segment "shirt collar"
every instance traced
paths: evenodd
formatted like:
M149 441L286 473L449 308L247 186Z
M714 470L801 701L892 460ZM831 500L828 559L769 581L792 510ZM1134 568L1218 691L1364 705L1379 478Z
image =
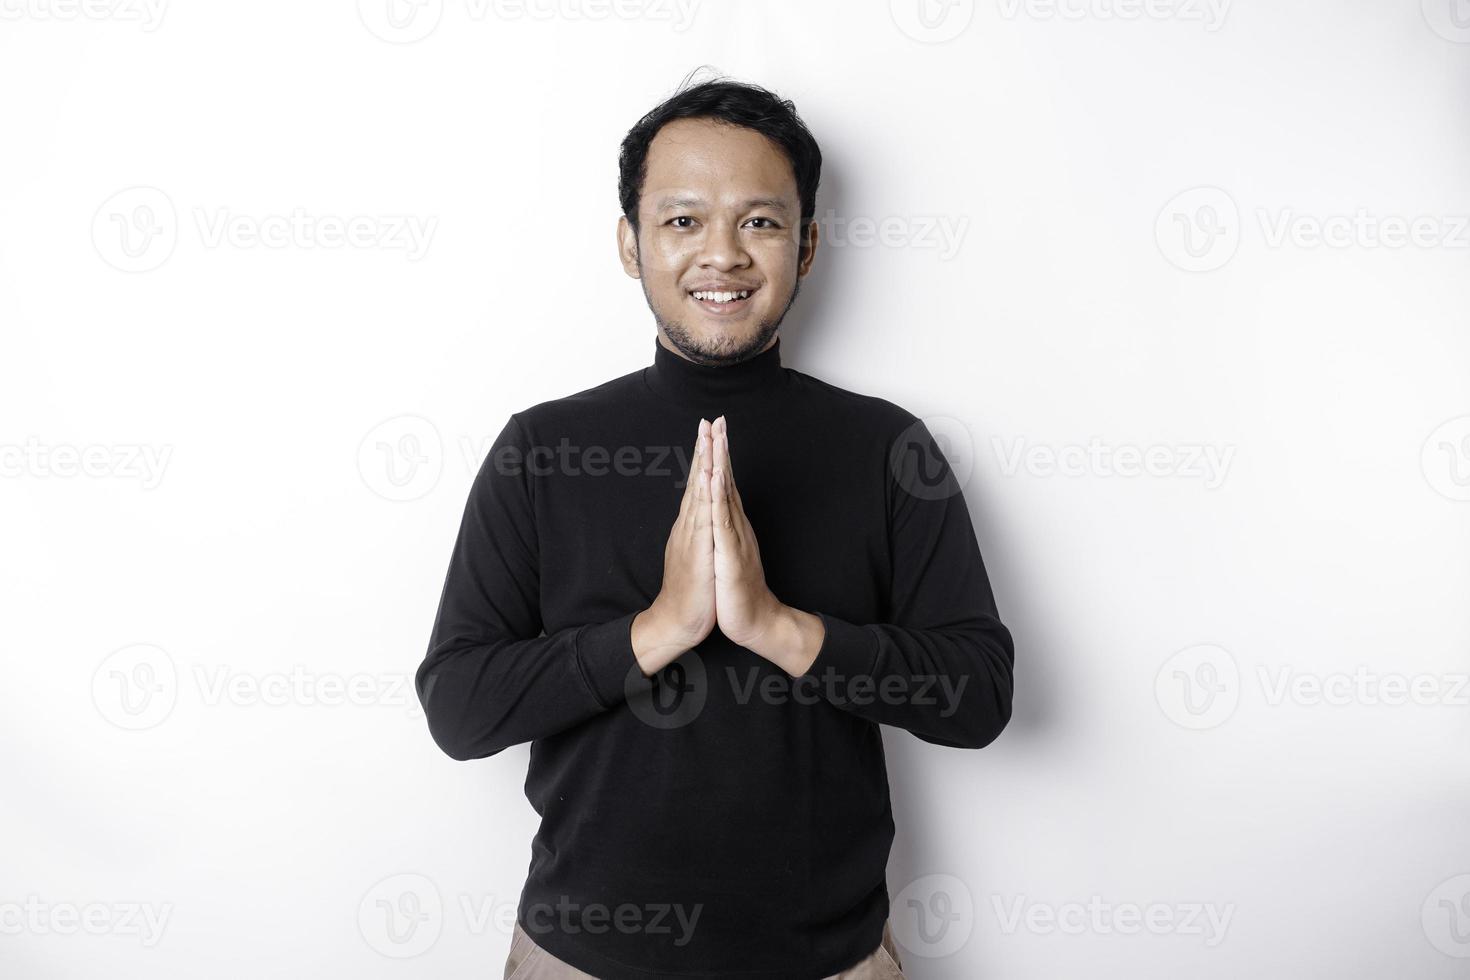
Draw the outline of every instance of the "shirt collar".
M655 338L654 362L643 373L649 387L661 396L686 404L707 408L718 413L727 405L759 401L762 396L770 394L787 377L780 360L780 340L779 335L768 349L737 363L724 365L701 364L688 360L666 347Z

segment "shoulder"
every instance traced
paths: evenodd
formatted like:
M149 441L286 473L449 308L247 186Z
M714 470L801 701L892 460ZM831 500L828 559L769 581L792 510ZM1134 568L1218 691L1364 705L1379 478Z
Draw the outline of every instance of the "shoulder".
M911 427L922 423L918 416L891 400L880 396L844 388L806 373L792 369L793 380L816 410L829 416L832 421L851 426L859 426L869 435L879 435L890 443Z
M822 424L847 455L881 460L890 480L911 496L927 499L946 497L959 492L950 457L954 456L966 471L972 454L970 433L962 423L952 417L935 415L922 417L888 398L847 389L797 371L800 384L812 394L810 414Z
M534 403L512 413L511 420L527 433L563 431L580 420L602 417L604 413L626 405L641 390L643 367L597 385L568 394Z

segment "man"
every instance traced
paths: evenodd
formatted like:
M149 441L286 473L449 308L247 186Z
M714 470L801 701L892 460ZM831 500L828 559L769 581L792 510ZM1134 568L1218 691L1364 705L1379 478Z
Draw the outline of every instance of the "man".
M885 869L894 832L879 724L895 725L939 746L982 748L997 737L1011 716L1013 643L998 615L962 493L923 422L885 399L852 393L781 365L778 329L815 257L820 150L790 104L755 86L714 80L684 89L640 120L622 144L618 244L626 272L640 281L658 329L652 364L598 386L512 414L473 482L426 656L415 679L433 739L453 759L477 759L531 741L527 796L540 817L505 978L800 980L902 977L887 923Z

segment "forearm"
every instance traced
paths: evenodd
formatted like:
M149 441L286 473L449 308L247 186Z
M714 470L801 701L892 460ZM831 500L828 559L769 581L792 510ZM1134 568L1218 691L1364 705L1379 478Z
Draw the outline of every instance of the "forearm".
M877 723L903 728L928 742L955 747L980 748L992 742L1008 724L1012 710L1014 645L1008 629L992 616L980 615L956 625L939 628L914 628L887 623L857 624L822 613L827 637L807 672L824 696L838 707Z
M819 692L833 704L877 723L901 727L930 742L950 746L979 748L993 740L1007 724L1011 713L1013 651L1009 631L996 619L982 616L970 624L952 629L912 629L889 624L858 625L826 614L814 614L779 603L768 615L768 625L744 646L794 677L810 677Z
M626 678L636 667L629 640L631 614L605 623L566 628L532 639L494 636L441 620L426 657L416 673L416 687L433 740L449 757L462 761L490 756L514 745L555 734L598 715L622 700Z

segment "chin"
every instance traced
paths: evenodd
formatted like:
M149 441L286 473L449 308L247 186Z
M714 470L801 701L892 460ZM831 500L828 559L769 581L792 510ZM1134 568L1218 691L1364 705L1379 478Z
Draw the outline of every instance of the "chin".
M696 315L659 320L674 346L694 357L721 360L753 354L752 345L762 345L769 340L769 332L765 329L760 310L752 310L749 315L725 322Z
M703 347L708 351L719 354L727 354L742 349L755 340L758 330L758 325L754 323L747 325L716 325L703 328L700 335Z

